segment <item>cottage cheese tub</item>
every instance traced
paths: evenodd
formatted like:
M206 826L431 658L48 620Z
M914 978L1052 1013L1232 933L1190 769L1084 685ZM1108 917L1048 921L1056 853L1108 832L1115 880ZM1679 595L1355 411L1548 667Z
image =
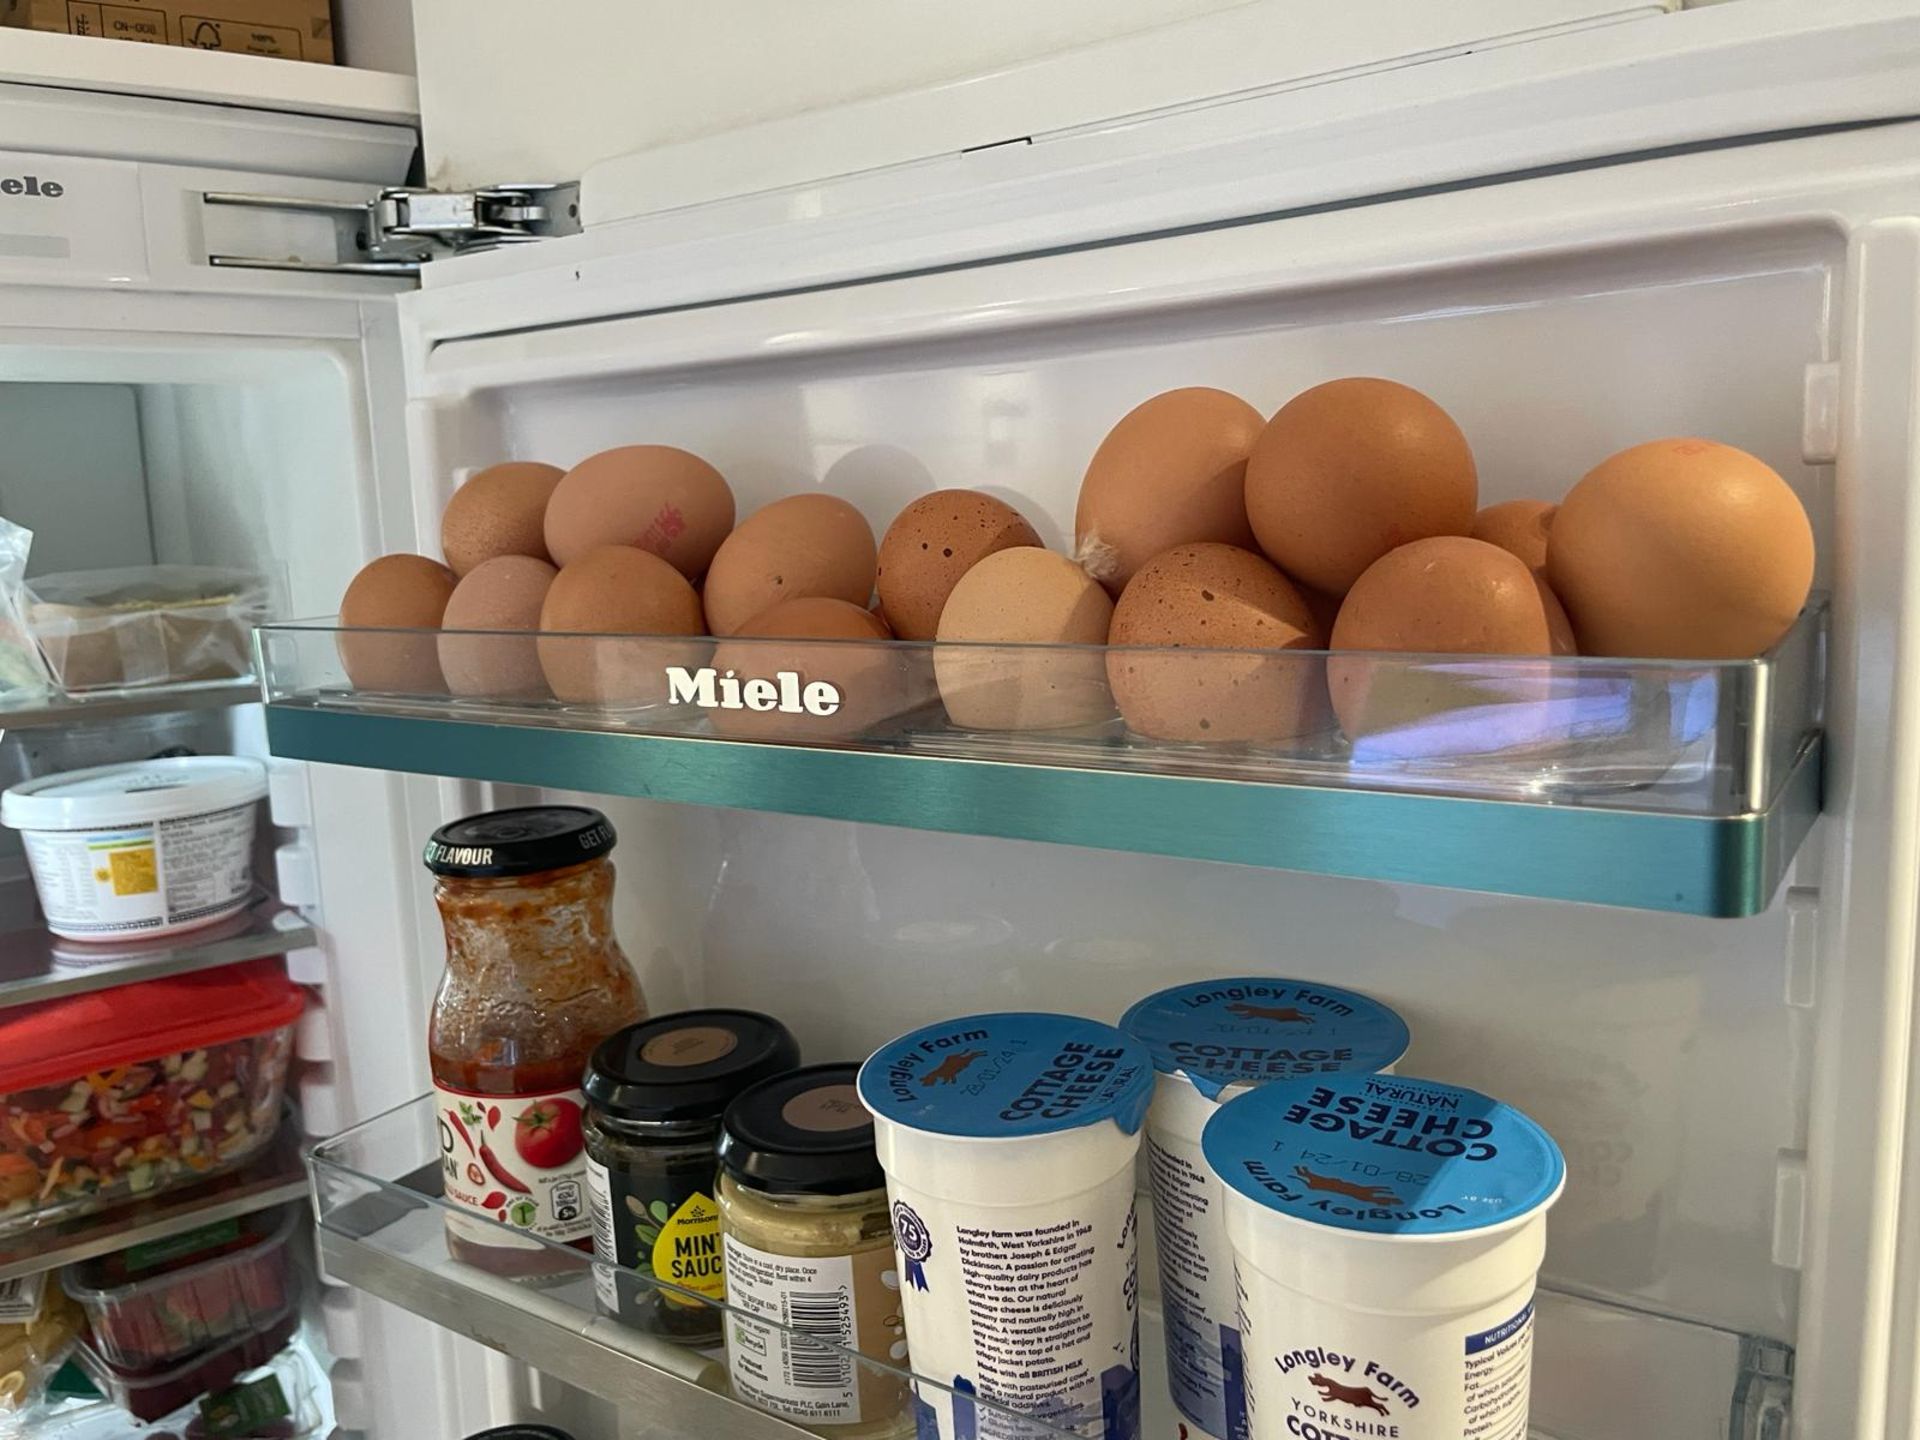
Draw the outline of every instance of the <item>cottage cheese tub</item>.
M1386 1076L1344 1076L1259 1087L1221 1107L1203 1133L1204 1156L1222 1182L1239 1292L1252 1440L1524 1440L1527 1426L1535 1281L1545 1248L1546 1213L1563 1189L1566 1166L1551 1137L1522 1113L1477 1092L1423 1080Z
M1318 1075L1388 1073L1406 1052L1410 1032L1400 1016L1374 1000L1336 987L1285 979L1245 977L1199 982L1163 990L1134 1004L1119 1024L1149 1050L1157 1075L1144 1146L1151 1189L1171 1399L1184 1422L1176 1432L1201 1440L1246 1440L1248 1431L1232 1257L1222 1214L1222 1189L1202 1157L1201 1133L1220 1105L1259 1084Z
M973 1016L924 1028L881 1047L859 1072L859 1096L875 1117L877 1153L885 1170L909 1347L916 1371L954 1389L920 1386L914 1405L921 1440L1030 1440L1035 1428L999 1410L972 1404L971 1395L1096 1440L1133 1440L1139 1429L1137 1262L1134 1168L1153 1081L1146 1050L1111 1026L1064 1015L1016 1013Z
M43 777L9 788L0 799L0 823L20 831L48 929L57 936L82 941L166 936L213 923L245 907L253 891L251 860L259 800L267 794L266 768L254 760L230 757L179 757L103 766Z

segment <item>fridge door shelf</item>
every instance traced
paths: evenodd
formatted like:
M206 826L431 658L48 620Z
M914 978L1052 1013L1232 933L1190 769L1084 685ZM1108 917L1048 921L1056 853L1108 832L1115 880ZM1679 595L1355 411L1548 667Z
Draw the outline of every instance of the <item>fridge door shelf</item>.
M689 1348L635 1328L606 1313L596 1291L596 1267L589 1253L529 1235L450 1205L440 1197L442 1130L431 1096L422 1096L318 1144L309 1157L320 1263L326 1274L525 1362L536 1369L649 1419L648 1434L663 1440L702 1440L721 1434L741 1440L791 1440L810 1432L734 1398L719 1351ZM923 1404L972 1406L980 1431L1008 1440L1055 1440L1078 1433L971 1398L883 1361L626 1270L616 1275L624 1295L640 1294L718 1309L723 1327L754 1346L842 1367L843 1389L857 1391L864 1407L880 1394L902 1405L897 1426L870 1412L838 1428L873 1440L915 1433L904 1405L909 1384ZM479 1233L496 1232L545 1272L536 1277L509 1279L450 1257L446 1224L452 1214ZM602 1267L601 1286L616 1278L610 1267Z
M315 929L298 913L264 892L242 912L180 935L142 941L94 943L65 940L37 927L0 934L0 1009L99 990L170 975L179 975L315 946L319 943Z
M1819 808L1826 603L1817 598L1775 649L1752 661L1676 661L734 639L341 629L332 621L268 625L256 634L273 753L290 758L1418 883L1717 916L1764 910ZM440 654L462 671L519 689L513 698L451 696L441 687ZM1188 725L1193 739L1152 740L1129 728L1116 710L1109 677L1166 731ZM1359 741L1347 741L1333 708L1361 716ZM343 654L358 674L402 687L375 691L351 684ZM581 702L554 699L544 674L557 674ZM1263 730L1280 738L1206 740L1221 735Z

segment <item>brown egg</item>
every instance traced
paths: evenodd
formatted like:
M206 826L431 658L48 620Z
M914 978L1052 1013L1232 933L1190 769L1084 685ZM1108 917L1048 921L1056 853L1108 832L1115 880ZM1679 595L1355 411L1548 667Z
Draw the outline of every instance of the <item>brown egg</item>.
M1459 428L1439 405L1417 390L1382 378L1348 378L1325 383L1296 396L1273 417L1252 449L1246 472L1246 508L1261 550L1297 582L1342 597L1367 567L1396 547L1431 536L1466 534L1474 521L1478 480L1471 452Z
M1571 616L1584 654L1641 658L1738 659L1760 655L1783 638L1804 605L1814 577L1814 538L1806 512L1790 486L1760 459L1733 447L1698 438L1673 438L1637 445L1608 459L1577 483L1558 509L1548 548L1547 576Z
M437 630L456 582L453 572L442 564L418 555L398 554L380 557L361 569L352 580L339 606L342 627L368 629ZM360 690L404 694L439 693L445 691L434 636L342 634L337 637L340 657L351 683Z
M599 632L595 634L542 634L537 648L544 675L555 696L569 703L629 707L660 703L666 699L668 666L696 669L703 665L708 647L635 637L698 636L705 632L699 597L684 576L665 559L636 547L615 545L590 550L561 569L545 595L539 619L542 632Z
M532 632L538 629L543 602L557 572L547 561L515 555L486 560L461 580L448 601L442 623L445 631L529 631L525 640L501 634L472 635L443 634L438 641L440 665L451 692L471 697L522 698L546 696L547 688Z
M1098 723L1113 713L1103 655L1099 650L1021 649L1025 646L1104 646L1114 608L1106 591L1073 561L1039 548L1018 547L997 552L982 559L956 585L942 614L933 658L939 691L953 724L968 729L1005 730L1054 729Z
M1522 723L1533 727L1549 670L1508 663L1479 670L1422 660L1421 655L1549 656L1553 639L1542 588L1531 570L1507 550L1467 537L1436 537L1399 547L1370 567L1348 592L1331 635L1334 651L1414 652L1380 660L1336 653L1328 662L1329 691L1343 730L1353 740L1390 733L1401 750L1424 750L1420 731L1433 735L1435 750L1453 743L1444 730L1450 712L1469 707L1487 710L1489 729L1496 723L1493 712L1506 705L1530 707Z
M1111 647L1173 647L1179 654L1110 648L1106 671L1116 701L1130 729L1158 740L1219 742L1274 742L1326 726L1324 664L1318 655L1276 655L1266 652L1315 649L1322 641L1307 601L1279 571L1259 556L1231 545L1205 543L1179 546L1149 560L1135 574L1116 605L1109 634Z
M1081 484L1075 517L1075 557L1117 597L1136 571L1154 555L1185 543L1216 542L1252 549L1254 541L1247 514L1245 482L1248 453L1264 427L1262 415L1238 396L1205 386L1163 392L1136 406L1113 427L1094 454Z
M954 489L931 492L910 503L891 523L879 547L876 581L880 599L899 639L933 640L946 599L961 577L985 555L1016 546L1038 547L1042 543L1037 532L1016 509L994 497L975 491Z
M715 467L687 451L666 445L632 445L593 454L569 471L554 490L545 515L545 540L553 561L563 567L591 549L608 544L628 545L660 555L690 580L699 580L735 523L735 501L730 487Z
M713 667L724 678L730 673L742 683L743 709L721 708L709 712L714 732L734 738L822 741L849 738L890 717L927 703L935 694L927 651L879 644L892 637L877 616L845 601L824 597L806 597L777 603L744 625L714 651ZM832 694L814 689L812 710L792 703L823 683Z
M459 487L445 509L441 528L442 550L455 576L463 577L483 561L503 555L516 554L549 561L550 557L544 537L544 520L549 500L565 472L554 466L535 462L509 462L482 469Z
M752 514L727 538L714 557L704 588L706 615L713 635L726 636L781 600L819 596L839 599L863 608L871 601L877 554L871 527L857 509L840 498L820 492L807 492L775 501Z
M1480 509L1470 530L1471 537L1497 546L1513 554L1537 572L1546 564L1549 531L1558 507L1545 501L1522 499L1504 502Z

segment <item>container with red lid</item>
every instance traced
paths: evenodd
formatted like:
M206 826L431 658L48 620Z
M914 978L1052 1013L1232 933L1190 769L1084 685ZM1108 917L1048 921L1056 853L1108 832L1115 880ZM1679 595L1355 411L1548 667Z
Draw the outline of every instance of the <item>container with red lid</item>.
M281 960L270 958L0 1011L0 1235L99 1208L200 1178L242 1162L269 1142L278 1123L295 1023L305 1005L302 991L286 978Z

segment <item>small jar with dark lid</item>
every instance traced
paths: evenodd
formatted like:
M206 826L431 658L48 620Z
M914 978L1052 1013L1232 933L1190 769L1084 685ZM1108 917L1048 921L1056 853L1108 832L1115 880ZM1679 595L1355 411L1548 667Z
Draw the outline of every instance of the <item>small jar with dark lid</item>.
M910 1429L908 1384L898 1375L795 1340L787 1329L753 1323L758 1315L902 1370L907 1354L883 1170L875 1153L872 1120L856 1093L857 1064L826 1064L793 1071L743 1091L728 1108L719 1142L719 1201L729 1291L728 1368L735 1393L751 1404L818 1432L849 1440L897 1434Z
M696 1297L718 1302L725 1297L715 1185L717 1138L727 1104L754 1083L793 1069L800 1059L797 1041L780 1021L754 1011L705 1008L658 1017L616 1032L595 1048L585 1072L587 1170L596 1259L596 1287L606 1311L641 1328L693 1344L710 1344L721 1338L720 1309ZM693 1294L677 1294L655 1280Z

